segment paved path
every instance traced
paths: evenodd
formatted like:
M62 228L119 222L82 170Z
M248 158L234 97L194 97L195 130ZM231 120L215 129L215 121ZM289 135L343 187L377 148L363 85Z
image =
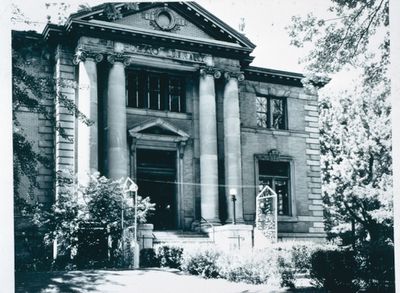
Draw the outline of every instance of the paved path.
M253 285L241 283L234 283L221 279L204 279L197 276L186 275L177 270L169 269L142 269L138 270L125 270L119 271L107 270L85 271L57 272L19 273L16 274L16 292L39 292L44 293L63 292L90 292L149 293L243 293L286 292L285 290L274 290L266 285ZM301 290L298 292L314 292Z

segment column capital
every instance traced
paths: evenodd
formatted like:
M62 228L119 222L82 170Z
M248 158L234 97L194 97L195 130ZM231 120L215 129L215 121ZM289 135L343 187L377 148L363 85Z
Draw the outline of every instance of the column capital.
M78 62L83 62L87 60L89 60L93 61L97 63L101 62L103 59L103 54L94 52L90 52L83 50L79 49L75 54L73 59L73 63L76 65L80 63Z
M111 65L115 64L115 62L119 62L123 64L125 66L129 66L131 62L130 57L128 57L125 55L121 53L113 53L115 54L110 54L107 56L107 60Z
M209 66L205 66L200 68L200 75L203 76L208 75L212 75L215 79L219 79L220 78L222 74L220 70L214 67Z
M244 81L245 77L243 73L244 72L232 72L226 71L224 74L224 78L228 81L232 78L236 78L239 82Z

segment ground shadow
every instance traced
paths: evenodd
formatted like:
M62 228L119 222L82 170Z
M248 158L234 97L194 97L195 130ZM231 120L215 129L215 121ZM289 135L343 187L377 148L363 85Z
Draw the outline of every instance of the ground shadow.
M121 286L125 285L122 283L118 283L109 279L110 276L115 275L120 275L120 273L116 271L105 271L99 270L93 271L90 270L86 271L55 272L17 272L15 275L15 292L19 293L32 292L45 292L49 291L54 292L95 292L99 286L106 283Z

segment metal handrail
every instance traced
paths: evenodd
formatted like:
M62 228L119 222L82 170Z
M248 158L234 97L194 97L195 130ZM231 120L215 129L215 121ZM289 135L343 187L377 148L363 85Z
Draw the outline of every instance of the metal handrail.
M215 226L204 218L202 216L201 219L202 220L212 228L213 238L213 243L215 243Z

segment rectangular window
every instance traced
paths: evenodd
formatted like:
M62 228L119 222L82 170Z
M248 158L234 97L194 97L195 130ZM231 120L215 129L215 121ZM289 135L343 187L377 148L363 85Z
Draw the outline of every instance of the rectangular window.
M286 98L280 98L268 96L268 97L260 96L256 97L257 125L258 127L276 129L287 129L286 104Z
M289 175L290 171L290 167L288 162L259 161L259 185L260 190L267 185L271 188L277 193L278 211L278 215L283 215L290 216L290 179Z
M156 73L152 73L144 71L136 72L135 70L127 73L127 106L135 108L144 108L156 110L165 110L173 112L185 112L185 101L184 78L182 77L172 75Z

